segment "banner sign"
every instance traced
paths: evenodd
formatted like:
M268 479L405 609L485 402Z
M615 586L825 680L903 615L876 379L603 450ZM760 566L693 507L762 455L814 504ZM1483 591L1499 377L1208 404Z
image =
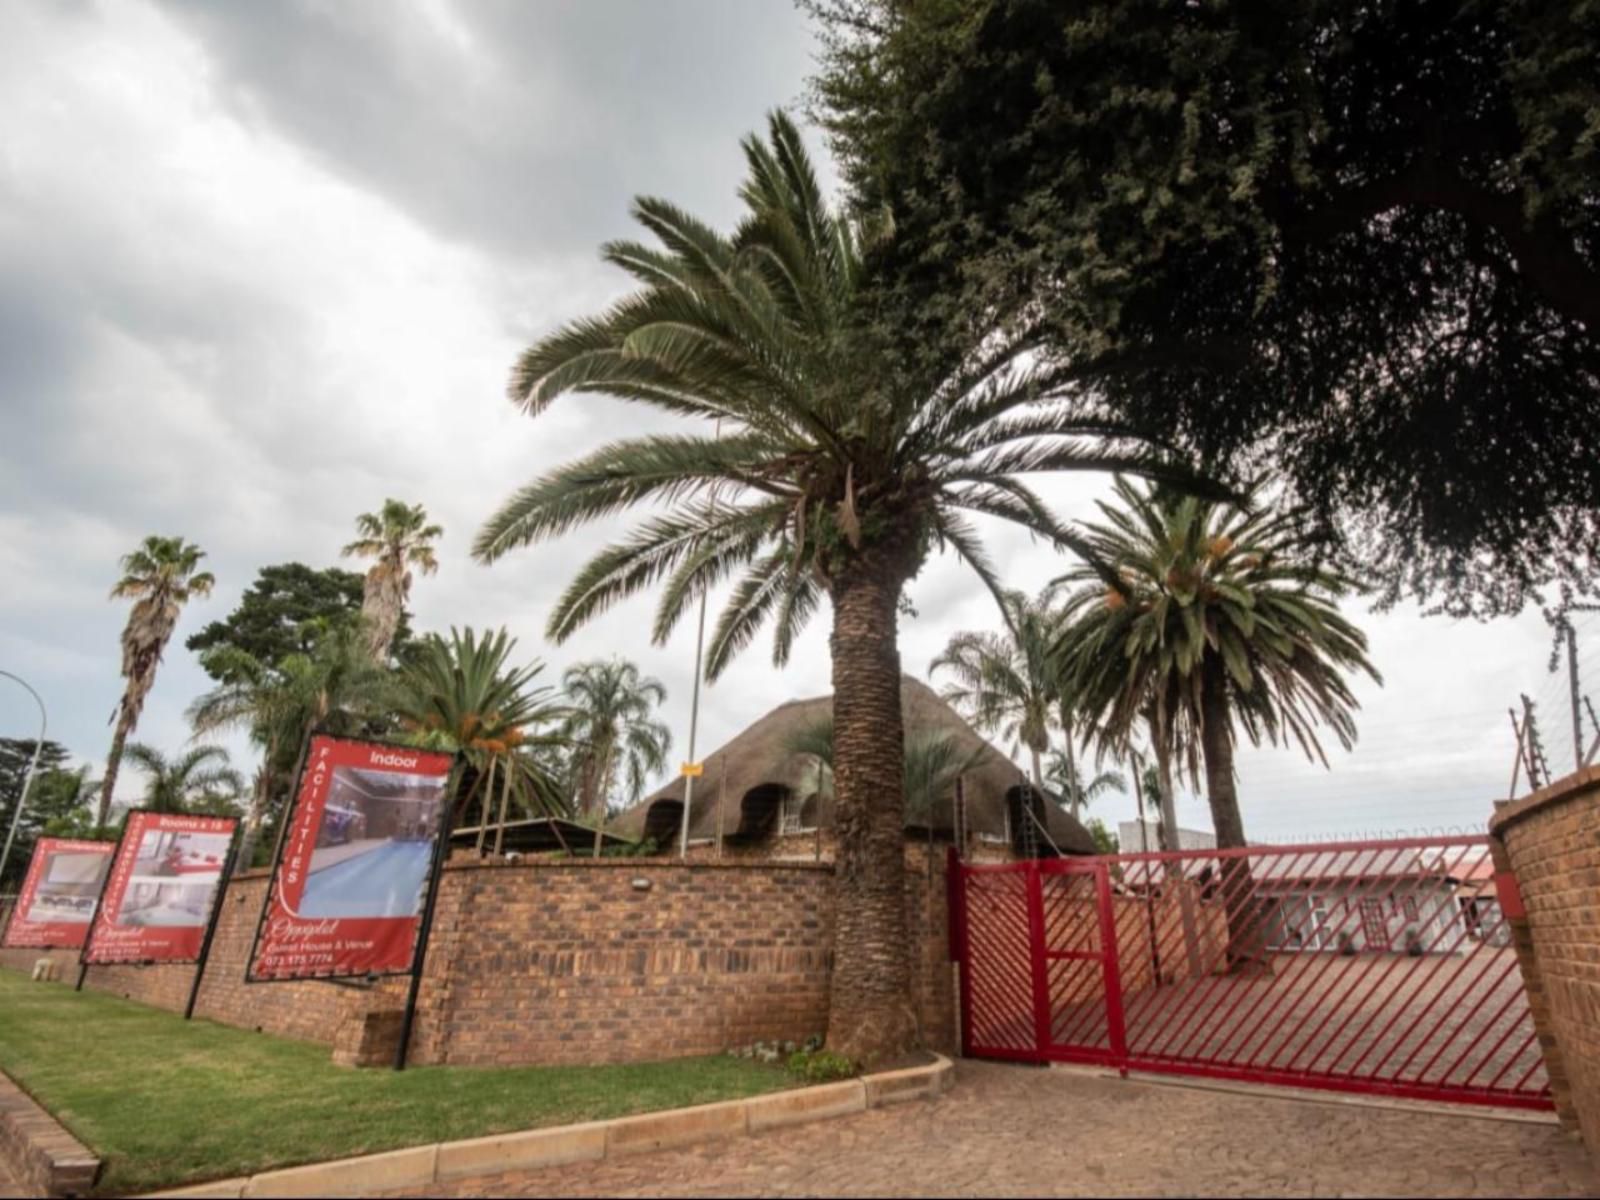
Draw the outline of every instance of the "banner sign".
M316 735L311 739L285 829L247 971L247 982L409 973L436 849L448 810L447 790L455 756L379 743Z
M9 948L82 948L98 903L116 843L43 837L38 841L2 944Z
M136 810L130 812L83 958L86 963L197 963L204 935L238 821L229 817L165 814Z

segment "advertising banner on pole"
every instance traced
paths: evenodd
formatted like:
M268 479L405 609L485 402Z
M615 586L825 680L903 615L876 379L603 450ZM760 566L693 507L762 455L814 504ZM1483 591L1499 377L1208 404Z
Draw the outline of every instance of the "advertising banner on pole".
M310 741L290 809L247 970L247 982L401 974L410 972L442 827L448 816L448 790L455 756L369 741L315 735Z
M197 960L238 821L231 817L167 814L136 810L130 812L84 952L85 963L191 963Z
M8 948L81 948L93 919L116 844L111 842L40 837L1 945Z

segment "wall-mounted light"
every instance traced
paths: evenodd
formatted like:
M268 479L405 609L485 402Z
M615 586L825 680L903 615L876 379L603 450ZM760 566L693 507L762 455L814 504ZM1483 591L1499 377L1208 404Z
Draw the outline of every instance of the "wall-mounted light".
M653 886L652 882L649 878L641 877L637 877L631 880L631 887L637 891L649 891Z

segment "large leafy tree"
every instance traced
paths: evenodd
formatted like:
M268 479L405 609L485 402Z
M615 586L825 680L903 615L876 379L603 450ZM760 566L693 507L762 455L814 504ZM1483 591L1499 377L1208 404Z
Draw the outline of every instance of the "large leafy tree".
M362 609L370 654L376 663L388 662L404 615L404 605L410 593L413 566L429 575L439 569L433 543L443 534L442 526L430 523L422 504L411 505L388 498L378 512L360 514L356 520L359 537L344 547L341 554L374 560L365 577Z
M143 771L145 778L142 806L158 813L237 815L236 799L244 790L243 778L231 765L227 749L214 745L195 746L180 754L169 756L144 743L133 743L127 747L125 759Z
M359 619L363 605L364 585L362 574L333 568L317 570L296 561L261 568L256 579L244 592L236 608L223 620L212 622L186 640L186 647L214 666L227 662L226 657L205 657L207 653L225 645L244 652L260 663L276 664L293 654L310 654L322 632L332 624ZM392 656L403 659L410 640L407 615L402 608L390 648Z
M220 645L201 657L209 674L223 682L191 703L187 715L197 737L232 729L245 730L262 752L245 818L238 859L241 868L252 866L262 829L280 814L301 748L314 729L338 735L376 735L389 731L396 694L394 672L374 662L360 624L347 621L321 627L309 651L290 655L272 664L231 645Z
M1337 608L1356 588L1298 535L1294 521L1263 507L1239 507L1137 486L1120 478L1114 486L1120 505L1100 504L1105 521L1087 526L1094 553L1114 570L1110 581L1084 568L1068 572L1059 647L1062 676L1109 745L1124 749L1135 730L1148 722L1157 747L1181 748L1188 774L1198 787L1201 766L1219 848L1246 846L1233 758L1238 737L1298 744L1308 756L1326 763L1317 730L1325 726L1346 749L1354 744L1356 702L1347 678L1358 673L1380 679L1366 655L1366 638ZM1235 917L1248 903L1247 859L1224 861L1224 887Z
M479 637L471 628L451 630L449 638L431 635L421 641L413 660L400 676L395 712L407 734L418 746L462 752L470 770L460 790L459 809L465 813L477 797L480 803L477 848L484 849L492 812L499 818L493 850L501 849L504 824L512 811L541 815L567 815L569 807L559 772L559 756L568 743L559 726L568 714L551 687L536 684L544 665L538 661L518 667L510 662L516 643L503 628Z
M1517 609L1537 586L1592 587L1600 568L1600 457L1592 452L1595 411L1600 410L1600 6L1535 0L1426 0L1410 3L1291 0L1255 5L1156 0L810 0L827 46L815 94L861 206L894 213L893 275L901 318L934 343L977 311L1021 311L1038 324L1050 357L1076 363L1122 417L1173 433L1208 455L1253 454L1286 471L1302 499L1342 532L1388 601L1408 592L1481 615Z
M1056 635L1056 618L1044 597L1034 600L1011 590L1000 598L1005 627L999 631L966 631L955 634L930 665L930 677L943 673L952 680L942 690L943 698L972 719L984 732L997 733L1027 750L1031 760L1031 777L1035 788L1044 789L1043 761L1050 748L1052 733L1062 727L1061 689L1052 649Z
M897 623L904 587L935 547L952 549L998 592L998 580L971 519L977 513L1018 524L1060 547L1075 543L1026 481L1031 474L1115 468L1163 472L1157 456L1128 444L1107 444L1122 431L1094 412L1061 403L1066 373L1029 366L1030 332L996 325L967 340L908 350L897 327L872 305L866 250L880 231L841 216L826 203L796 126L781 113L771 118L767 139L747 138L743 220L730 237L660 199L640 198L633 213L657 243L617 242L604 247L604 258L632 276L639 288L609 309L550 334L521 355L510 385L512 401L536 416L564 393L610 394L699 424L692 432L625 438L537 478L509 499L478 534L474 553L484 561L645 505L659 509L582 567L551 613L547 632L559 642L591 617L642 589L660 587L654 634L663 640L700 596L731 578L732 588L707 650L712 677L770 620L776 628L774 662L785 663L796 634L825 597L831 602L834 712L837 723L838 914L828 1040L834 1050L863 1061L898 1052L914 1040L903 890L903 740Z
M671 745L671 731L655 714L667 697L665 686L657 679L643 675L633 662L617 659L577 663L565 672L562 685L569 708L564 731L572 746L572 764L578 807L598 828L603 824L614 798L629 804L639 799L649 778L665 768Z
M127 684L114 716L115 728L96 816L96 827L105 827L126 740L136 726L162 656L183 607L191 598L209 595L214 585L213 574L198 569L206 553L180 537L151 536L120 562L123 574L110 596L135 600L122 635L122 674Z

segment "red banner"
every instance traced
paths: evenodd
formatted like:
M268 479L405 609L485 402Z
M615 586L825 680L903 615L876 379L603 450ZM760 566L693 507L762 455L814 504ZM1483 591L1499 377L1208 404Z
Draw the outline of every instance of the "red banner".
M447 797L453 755L319 735L312 737L247 972L248 981L397 974L409 972Z
M115 843L45 837L39 839L2 944L9 948L78 948L83 945L100 896Z
M84 959L88 963L196 962L238 820L226 817L161 814L135 809L128 817L100 906L91 929Z

